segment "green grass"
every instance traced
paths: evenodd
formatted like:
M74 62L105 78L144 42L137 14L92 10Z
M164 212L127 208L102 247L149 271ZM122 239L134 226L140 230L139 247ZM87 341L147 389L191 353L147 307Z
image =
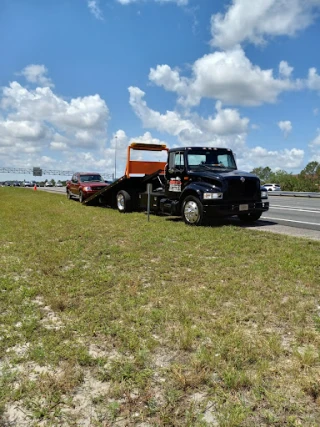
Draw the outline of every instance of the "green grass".
M232 225L194 228L164 217L150 217L150 223L142 212L122 215L113 210L83 206L60 195L12 188L0 188L0 425L8 422L9 413L15 406L21 425L80 425L84 420L94 426L125 425L176 426L318 426L320 422L320 246L318 242L249 230Z

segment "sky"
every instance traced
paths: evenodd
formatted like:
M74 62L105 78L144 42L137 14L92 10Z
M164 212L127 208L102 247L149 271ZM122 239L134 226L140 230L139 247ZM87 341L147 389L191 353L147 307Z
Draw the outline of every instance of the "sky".
M165 143L170 147L185 146L207 146L228 147L234 151L239 169L250 171L259 166L268 166L272 169L298 173L311 161L320 161L320 56L317 49L320 38L320 0L19 0L0 0L0 167L21 168L39 167L45 170L94 171L122 176L125 168L126 148L131 141ZM11 179L33 179L32 175L0 174L0 181ZM71 178L46 175L43 179Z

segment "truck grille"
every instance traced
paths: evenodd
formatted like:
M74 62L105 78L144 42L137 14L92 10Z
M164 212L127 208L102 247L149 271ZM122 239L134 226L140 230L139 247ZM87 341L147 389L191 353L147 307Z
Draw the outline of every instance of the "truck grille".
M242 183L241 177L230 177L227 181L227 188L224 197L225 200L235 201L238 200L256 200L260 198L260 186L259 181L255 178L249 177L245 177L245 179Z

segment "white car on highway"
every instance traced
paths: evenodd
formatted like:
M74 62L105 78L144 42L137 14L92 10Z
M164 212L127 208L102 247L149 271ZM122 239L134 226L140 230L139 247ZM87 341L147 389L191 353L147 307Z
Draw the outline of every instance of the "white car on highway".
M281 188L279 184L267 183L269 184L263 184L263 188L264 187L269 191L281 191Z

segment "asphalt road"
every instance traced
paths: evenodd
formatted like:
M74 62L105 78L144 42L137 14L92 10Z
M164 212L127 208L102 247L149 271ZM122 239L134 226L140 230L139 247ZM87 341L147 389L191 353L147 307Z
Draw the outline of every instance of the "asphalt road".
M320 198L295 197L281 196L275 196L269 195L270 210L261 217L261 220L252 225L245 225L236 219L232 219L224 221L225 224L232 224L236 226L248 228L260 231L264 231L306 238L320 241ZM41 187L37 189L43 191L47 191L55 193L66 193L65 187L60 188L50 187L45 188Z
M263 219L275 222L279 224L290 226L298 228L302 228L320 231L320 198L291 197L285 196L275 196L269 195L270 208L269 211L261 217Z

